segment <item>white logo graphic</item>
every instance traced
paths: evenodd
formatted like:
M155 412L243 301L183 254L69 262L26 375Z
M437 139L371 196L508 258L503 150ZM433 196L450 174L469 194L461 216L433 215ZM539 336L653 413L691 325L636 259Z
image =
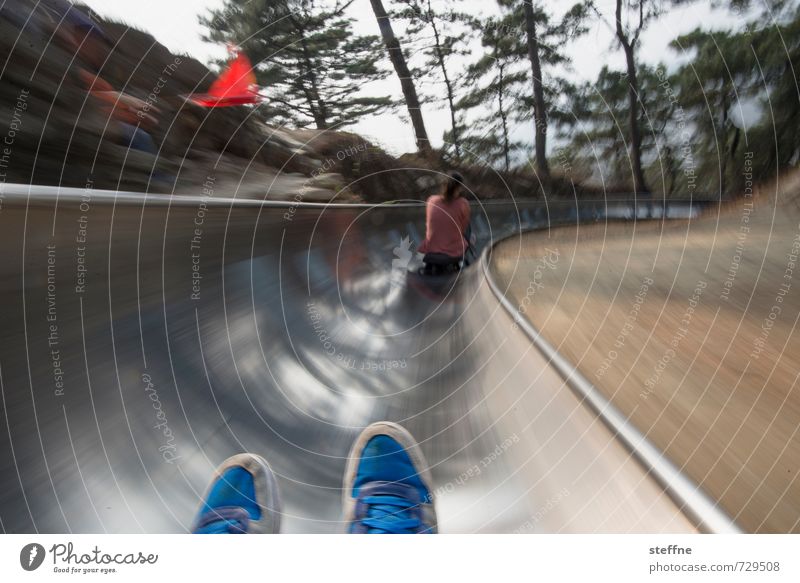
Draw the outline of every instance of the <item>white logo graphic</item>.
M393 249L393 253L395 257L392 262L392 269L406 271L413 256L413 253L410 249L411 244L410 239L407 235L401 240L400 244Z
M41 565L45 558L45 550L43 546L37 543L30 543L23 547L20 553L20 563L23 569L27 571L34 571Z

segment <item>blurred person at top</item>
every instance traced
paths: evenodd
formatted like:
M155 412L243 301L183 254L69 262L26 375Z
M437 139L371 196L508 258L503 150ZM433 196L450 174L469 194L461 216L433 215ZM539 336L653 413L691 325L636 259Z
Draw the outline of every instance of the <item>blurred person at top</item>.
M158 155L156 145L147 129L154 129L158 121L150 112L157 113L161 111L153 104L148 104L143 100L123 92L115 90L111 84L101 77L100 73L106 65L109 55L113 48L113 43L98 24L83 12L65 0L40 0L50 13L55 36L64 47L79 58L83 66L77 65L75 69L80 86L85 89L98 104L105 115L115 122L110 128L121 139L122 145L151 154Z
M469 226L471 209L467 200L462 196L464 189L464 179L461 174L454 172L448 176L440 194L429 196L426 205L426 236L418 250L425 255L423 260L425 264L424 272L429 274L440 271L457 271L469 246L466 233Z

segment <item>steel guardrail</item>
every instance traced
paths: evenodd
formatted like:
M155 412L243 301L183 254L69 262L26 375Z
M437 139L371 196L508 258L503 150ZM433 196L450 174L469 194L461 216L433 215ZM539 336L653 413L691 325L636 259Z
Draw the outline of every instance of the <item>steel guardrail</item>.
M534 326L515 307L498 285L491 273L489 262L494 247L506 239L522 234L516 233L494 241L485 248L481 256L481 263L486 281L494 294L511 317L580 400L590 408L622 443L631 454L659 484L678 507L702 532L715 533L743 533L741 529L713 499L687 476L639 430L572 364L552 346ZM522 232L530 232L538 229L528 229Z

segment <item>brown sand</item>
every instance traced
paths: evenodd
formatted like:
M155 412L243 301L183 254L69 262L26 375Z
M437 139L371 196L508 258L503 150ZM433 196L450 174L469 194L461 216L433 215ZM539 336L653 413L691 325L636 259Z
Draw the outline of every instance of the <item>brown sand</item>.
M553 345L573 363L679 466L701 485L748 532L800 532L800 385L800 334L797 327L800 310L800 212L792 202L776 206L766 200L747 198L721 211L717 209L694 221L614 223L562 228L527 234L504 241L495 250L492 268L500 286Z

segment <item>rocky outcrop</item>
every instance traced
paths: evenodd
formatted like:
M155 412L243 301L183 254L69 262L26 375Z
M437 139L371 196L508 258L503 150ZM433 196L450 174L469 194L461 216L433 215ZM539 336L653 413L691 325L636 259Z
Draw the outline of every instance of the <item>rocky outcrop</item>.
M108 41L89 52L72 47L55 31L57 10L66 4L64 0L6 0L0 8L0 54L5 55L0 81L0 182L10 182L176 193L197 193L212 176L217 194L241 197L346 202L359 201L422 200L436 189L450 166L434 152L424 157L414 153L395 158L362 137L349 132L286 128L269 123L268 108L247 106L212 109L198 107L185 100L188 94L206 91L216 75L203 64L185 55L175 55L150 35L117 22L104 21L84 7L80 9L100 26ZM131 127L125 128L88 92L79 70L94 70L116 90L145 102L142 112L156 121L145 125L154 153L128 147ZM486 166L458 168L467 178L474 193L481 198L541 197L543 189L531 172L501 174ZM575 196L571 183L550 184L549 195Z

